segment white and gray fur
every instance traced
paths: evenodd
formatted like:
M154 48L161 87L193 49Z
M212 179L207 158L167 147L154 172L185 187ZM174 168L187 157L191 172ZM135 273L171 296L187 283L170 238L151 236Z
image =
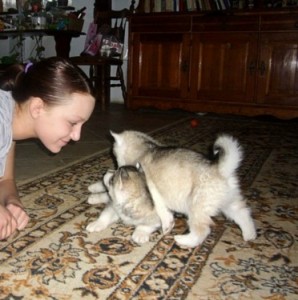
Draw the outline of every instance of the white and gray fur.
M111 132L114 139L113 151L119 167L125 165L134 165L139 162L145 172L147 184L154 202L156 211L161 220L163 232L167 233L171 231L174 225L174 219L173 212L178 212L184 214L188 217L189 233L175 236L175 241L182 247L195 247L202 243L210 232L210 227L213 223L212 217L222 212L240 226L245 241L256 239L256 230L250 212L242 196L236 172L242 159L242 151L240 145L232 136L222 135L217 138L213 146L213 153L217 160L209 160L199 153L184 148L163 146L151 137L141 132L133 131L125 131L119 134Z
M151 233L152 233L161 227L161 221L157 214L149 191L146 182L144 173L140 165L135 166L123 166L116 170L108 170L104 176L103 181L98 182L90 186L88 190L92 192L87 201L91 204L102 203L108 203L97 220L89 224L87 227L88 232L100 231L106 228L111 224L120 219L126 224L134 225L135 229L132 235L132 239L137 243L144 243L149 241Z

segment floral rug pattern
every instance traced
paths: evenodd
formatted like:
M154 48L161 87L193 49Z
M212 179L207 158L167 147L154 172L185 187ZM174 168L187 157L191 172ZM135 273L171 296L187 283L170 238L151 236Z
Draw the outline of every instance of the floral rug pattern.
M32 220L26 229L5 241L0 241L0 299L50 299L54 300L93 299L213 299L297 299L298 289L298 226L298 135L293 122L212 116L198 117L198 127L190 127L190 119L184 119L152 133L155 138L169 144L176 144L205 152L218 133L225 132L236 136L244 148L245 156L239 171L243 192L251 209L257 228L258 238L251 242L243 242L239 227L220 216L216 218L212 232L201 246L193 249L182 249L174 243L173 234L187 232L185 217L177 214L175 227L170 235L163 236L159 230L153 234L150 241L143 245L137 245L131 239L133 228L117 222L101 233L88 233L85 229L87 224L97 218L104 206L91 206L86 201L88 197L88 185L100 179L108 167L113 167L113 161L109 149L58 171L19 186L20 195Z

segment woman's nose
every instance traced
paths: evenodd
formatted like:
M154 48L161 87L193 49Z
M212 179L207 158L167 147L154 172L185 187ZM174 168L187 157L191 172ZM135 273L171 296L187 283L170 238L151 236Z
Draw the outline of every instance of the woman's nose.
M73 141L77 141L80 140L81 132L81 127L74 127L71 133L71 138Z

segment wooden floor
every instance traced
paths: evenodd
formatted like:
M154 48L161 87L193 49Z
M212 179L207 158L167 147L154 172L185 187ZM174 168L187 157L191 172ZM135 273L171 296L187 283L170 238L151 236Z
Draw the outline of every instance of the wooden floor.
M109 131L112 130L116 132L120 132L125 129L131 129L149 132L164 126L192 114L181 111L169 111L147 110L130 111L125 109L123 105L119 104L112 104L108 112L103 112L95 109L90 119L83 127L81 139L79 142L70 144L63 148L61 152L55 155L48 152L38 141L33 140L17 142L16 165L16 177L18 182L36 177L55 169L63 167L70 163L91 155L94 153L111 147L111 141Z

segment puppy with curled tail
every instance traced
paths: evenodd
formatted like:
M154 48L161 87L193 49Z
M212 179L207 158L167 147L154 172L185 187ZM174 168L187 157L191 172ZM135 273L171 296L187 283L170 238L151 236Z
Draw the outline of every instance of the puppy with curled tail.
M134 165L138 162L142 165L149 190L153 200L156 211L161 220L163 232L166 233L170 232L174 225L174 219L173 212L182 213L188 217L189 233L175 236L175 240L181 247L195 247L201 244L209 234L212 223L212 218L221 212L240 226L244 241L256 239L256 231L250 211L243 198L236 172L242 160L243 153L237 140L228 135L220 135L213 144L213 154L211 159L200 153L184 148L163 145L145 133L127 130L120 133L110 132L114 138L113 151L119 167L126 165Z

